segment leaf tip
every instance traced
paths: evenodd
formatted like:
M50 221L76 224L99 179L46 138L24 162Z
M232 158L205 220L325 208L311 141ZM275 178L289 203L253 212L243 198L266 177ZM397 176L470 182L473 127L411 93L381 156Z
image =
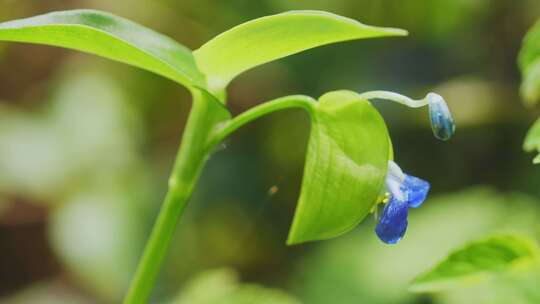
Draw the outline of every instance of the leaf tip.
M386 31L393 36L408 36L409 34L409 32L407 30L399 28L386 28Z
M314 239L309 238L304 232L303 234L301 230L299 227L298 220L295 213L295 217L289 231L286 243L287 246L299 245L299 244L307 242Z
M289 236L286 241L286 245L289 246L297 245L301 243L301 241L299 241L293 238L289 235Z

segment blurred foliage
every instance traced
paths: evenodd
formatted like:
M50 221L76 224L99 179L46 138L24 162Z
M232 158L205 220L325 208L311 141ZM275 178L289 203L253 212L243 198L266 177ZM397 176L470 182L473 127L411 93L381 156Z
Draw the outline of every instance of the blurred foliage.
M0 193L23 194L41 204L51 204L50 223L51 245L67 266L93 291L110 300L118 300L126 287L137 260L137 253L142 247L141 210L136 210L149 185L141 184L145 179L132 133L139 129L136 115L112 81L108 81L106 74L84 65L80 67L67 67L62 72L49 104L31 114L26 114L15 109L7 109L0 113L0 164L1 171ZM72 76L73 68L79 71Z
M537 22L527 33L524 38L522 47L519 54L518 61L522 76L521 93L528 105L535 105L540 97L540 23Z
M540 97L540 21L537 21L535 25L529 30L524 39L522 47L520 51L518 61L522 76L522 81L520 89L522 97L523 97L527 106L535 105ZM538 152L532 163L539 164L540 162L540 121L537 120L535 124L531 128L527 134L523 147L528 152Z
M345 236L340 239L325 242L305 260L301 262L291 283L296 294L307 303L327 303L332 300L341 303L418 303L424 296L411 294L408 290L411 281L446 256L450 251L468 241L494 233L520 233L524 235L536 236L540 225L540 207L538 201L530 197L515 193L505 195L484 187L480 187L449 195L444 195L428 200L423 207L410 215L408 233L398 246L388 246L383 244L373 235L371 223L365 223L358 233Z
M518 235L496 236L483 241L476 241L469 244L464 248L453 252L449 257L430 272L420 278L413 286L414 290L433 291L440 291L436 296L437 302L444 303L462 303L471 302L483 304L520 303L536 303L540 302L540 296L537 287L540 282L540 262L537 244L530 239Z
M538 119L529 130L526 136L523 146L525 151L530 152L540 152L540 119ZM539 154L534 158L533 163L538 164L540 163L540 154Z
M416 278L410 288L415 291L422 292L439 291L451 288L456 285L486 281L515 271L515 267L526 269L539 262L539 250L535 242L529 239L513 235L492 236L484 240L471 242L464 247L454 251L444 260L428 272Z
M13 296L8 297L0 301L0 303L11 304L26 304L30 303L51 304L59 303L82 304L90 304L92 302L63 284L60 280L50 280L52 281L41 282L37 283Z
M60 84L53 94L51 103L28 114L14 107L4 106L0 111L0 193L15 192L41 200L46 199L54 200L63 195L67 184L86 185L93 182L104 182L103 178L111 178L120 177L131 166L138 166L135 151L136 144L133 134L139 129L136 115L119 91L112 80L108 80L106 73L89 70L85 67L79 67L74 74L73 69L67 68L58 79Z
M178 297L169 303L182 304L250 304L254 303L261 304L300 304L297 300L290 296L278 290L265 288L254 284L242 284L238 282L238 278L236 273L229 269L219 269L200 273L197 277L187 282Z
M50 231L51 245L63 262L80 281L85 287L98 294L105 299L119 301L130 280L137 261L137 252L142 248L141 244L142 240L141 236L140 221L129 204L133 202L118 194L130 190L118 191L99 188L93 193L80 193L70 198L60 207L54 210L51 216Z
M508 286L520 286L526 291L537 288L527 277L534 277L536 270L510 278L524 284L475 285L435 294L412 294L407 291L409 282L465 243L496 233L519 233L536 239L539 231L540 170L532 166L520 148L526 130L538 116L536 109L523 110L518 94L520 79L515 60L524 35L540 15L540 4L537 0L411 1L402 2L373 0L297 1L136 0L120 1L88 0L0 0L0 20L15 19L55 10L85 7L110 11L146 25L194 48L218 33L248 19L292 9L322 9L352 17L368 24L402 27L410 31L408 38L362 41L324 47L306 55L293 57L255 69L232 81L230 106L235 114L271 97L302 93L314 96L335 89L369 90L388 89L421 98L429 89L444 95L455 115L458 131L450 143L434 143L424 113L381 102L376 105L388 123L398 161L404 170L432 182L433 195L420 210L411 214L409 232L399 246L383 246L373 233L374 221L368 219L358 230L334 240L291 247L283 246L298 195L309 127L308 115L298 110L268 116L233 136L212 156L176 235L155 296L158 302L188 289L188 281L202 271L223 267L234 268L245 282L282 289L306 303L476 303L505 293L504 303L519 303L519 293ZM0 44L0 291L5 303L105 303L116 303L122 295L162 198L189 104L187 91L170 81L133 68L68 51L45 47ZM219 271L204 275L235 291L244 287L229 271ZM461 189L484 183L490 188ZM40 251L40 243L49 244Z

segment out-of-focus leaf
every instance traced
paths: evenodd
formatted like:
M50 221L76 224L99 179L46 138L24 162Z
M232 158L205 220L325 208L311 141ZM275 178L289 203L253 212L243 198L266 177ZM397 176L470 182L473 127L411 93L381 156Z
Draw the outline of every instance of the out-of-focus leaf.
M457 288L441 292L436 294L437 303L446 304L460 304L464 303L487 304L506 304L510 303L529 304L535 304L540 303L540 291L538 287L540 284L540 264L538 260L527 260L514 266L512 272L506 272L489 280L468 286L461 286Z
M406 31L399 29L375 27L365 25L355 20L322 11L293 11L260 18L239 25L221 34L209 41L197 50L194 53L198 66L207 77L209 88L216 93L222 91L233 78L244 71L265 63L312 48L319 46L342 41L374 37L407 35Z
M33 284L19 291L12 295L0 299L0 303L5 304L26 304L30 303L51 304L61 303L80 304L90 304L94 302L86 296L76 291L60 279L54 279Z
M389 138L385 123L375 108L367 101L359 97L356 93L348 91L329 92L320 98L312 113L312 128L309 141L301 193L288 240L288 244L294 244L312 240L331 238L350 230L360 222L369 212L375 203L382 189L389 156Z
M171 39L131 21L108 13L92 10L71 10L51 13L28 18L0 23L0 40L44 44L68 48L94 54L141 68L158 74L189 87L195 85L204 87L204 77L196 67L195 61L190 50Z
M86 65L76 69L76 75L61 74L51 101L45 105L47 110L29 114L10 108L0 109L0 192L9 193L19 193L30 198L37 198L36 202L58 202L57 196L62 196L65 191L79 183L87 183L89 179L118 176L128 168L134 166L137 160L135 138L142 133L133 131L139 126L139 117L133 110L115 83L105 72L98 72Z
M514 267L514 271L503 277L494 288L500 288L504 290L506 294L510 296L506 302L500 301L501 304L504 303L518 302L517 299L522 299L521 303L535 304L540 302L540 289L537 288L540 286L540 262L539 258L534 260L528 261L519 264Z
M537 164L540 163L540 120L539 118L533 125L528 132L525 139L523 147L525 151L530 152L535 152L539 153L535 158L534 157L533 163Z
M523 80L520 89L521 94L525 98L526 104L533 105L531 104L536 104L540 96L540 60L537 60L528 67L527 71L522 73L523 75Z
M445 290L457 284L469 282L480 282L494 275L510 271L514 265L525 260L537 259L539 255L538 247L532 241L527 238L516 236L506 235L508 236L497 236L491 237L485 240L473 242L465 247L454 252L430 271L416 279L412 285L410 290L421 292L431 292Z
M127 288L131 275L135 268L137 260L137 253L143 242L141 227L141 222L133 205L134 201L125 196L125 189L110 189L98 187L100 188L79 193L67 199L64 204L53 211L49 228L49 234L53 248L74 277L78 279L80 283L95 293L100 299L113 303L119 302Z
M236 273L229 269L220 269L203 272L189 282L183 291L182 290L178 297L171 302L171 304L299 304L300 302L293 297L277 289L272 289L253 284L243 284L239 282Z
M42 199L50 198L60 191L67 180L68 174L65 164L66 160L62 140L49 126L43 119L30 118L14 109L0 111L0 193L23 193L28 197L38 197Z
M461 285L457 288L445 290L437 294L437 299L443 304L460 304L464 303L487 304L505 304L509 303L532 304L540 303L540 291L537 286L540 286L540 261L537 257L536 259L523 259L513 264L509 271L500 272L496 276L492 276L490 280L484 280L481 282L467 286Z
M518 61L522 76L521 93L525 100L528 104L535 104L540 97L540 22L537 22L529 31L524 38L522 47L520 51Z

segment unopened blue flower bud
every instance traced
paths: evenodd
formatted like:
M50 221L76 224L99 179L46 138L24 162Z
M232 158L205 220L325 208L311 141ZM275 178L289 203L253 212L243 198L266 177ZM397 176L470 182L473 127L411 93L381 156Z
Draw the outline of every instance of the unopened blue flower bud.
M441 140L449 140L455 132L455 124L449 109L443 97L435 93L429 93L426 97L428 101L431 124L433 132L435 137Z

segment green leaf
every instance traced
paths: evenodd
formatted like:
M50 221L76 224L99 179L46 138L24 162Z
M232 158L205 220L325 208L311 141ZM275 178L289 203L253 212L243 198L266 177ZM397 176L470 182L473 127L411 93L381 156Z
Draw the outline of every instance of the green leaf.
M389 156L389 138L385 123L376 109L367 101L359 97L356 93L347 91L337 91L328 93L321 97L311 113L312 125L308 148L301 193L290 233L288 239L288 244L294 244L312 240L325 239L337 236L353 228L368 214L376 202L383 187Z
M198 66L207 75L209 88L215 92L221 92L234 77L247 70L262 64L315 47L342 41L374 37L407 35L406 31L399 29L375 27L365 25L355 20L325 12L317 11L292 11L285 13L264 17L241 24L219 35L208 42L194 52Z
M481 282L495 275L508 273L521 262L535 259L539 257L538 247L530 240L523 237L507 235L508 236L495 236L484 240L471 243L465 247L452 253L443 261L436 266L432 270L417 278L411 286L411 290L419 292L432 292L439 291L451 288L459 284L470 282Z
M523 145L523 149L528 152L535 152L539 153L535 158L533 161L534 165L540 163L540 119L538 119L529 130L527 134Z
M531 105L536 103L540 98L540 20L532 27L526 35L523 41L522 47L519 54L518 61L522 76L521 93L527 103Z
M197 86L205 87L204 76L196 67L194 58L190 50L171 39L165 36L126 19L108 13L92 10L71 10L51 13L24 19L0 23L0 40L41 44L56 46L77 50L97 55L141 68L163 76L188 87Z

